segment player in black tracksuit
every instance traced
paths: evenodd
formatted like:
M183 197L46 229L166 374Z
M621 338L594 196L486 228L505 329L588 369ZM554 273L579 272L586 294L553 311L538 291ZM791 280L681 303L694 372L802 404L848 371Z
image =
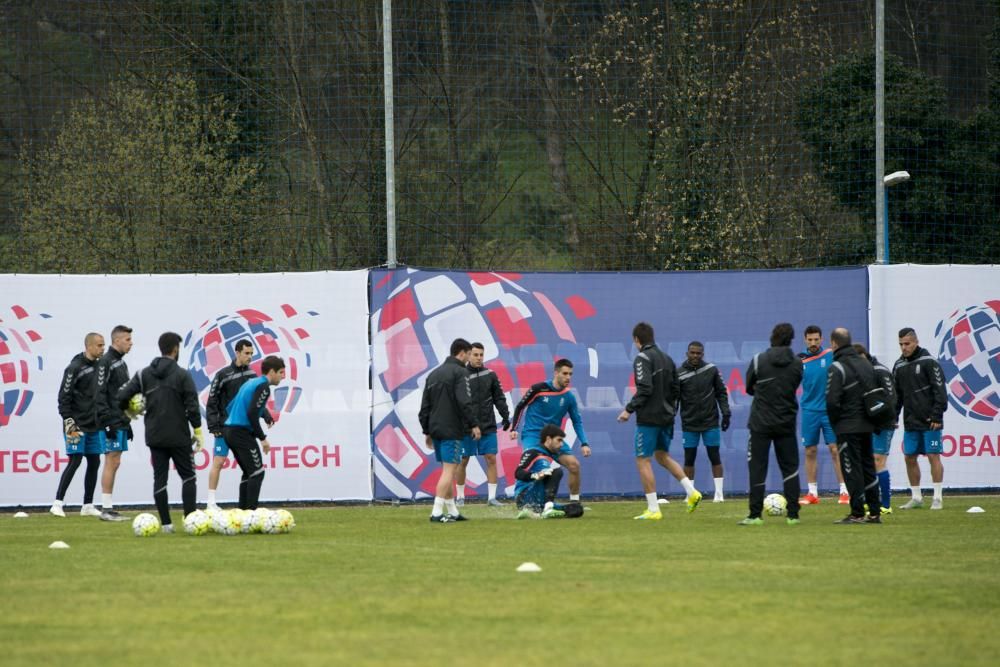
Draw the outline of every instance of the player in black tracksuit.
M919 455L925 455L929 462L934 491L931 509L938 510L943 508L943 466L941 460L942 446L943 415L947 408L947 394L943 372L937 360L925 349L920 347L915 331L911 328L904 328L899 333L899 343L902 355L895 363L893 369L897 402L897 419L902 412L904 430L903 449L912 498L899 509L910 509L922 507L923 503L920 485L921 476L918 460Z
M98 415L97 380L97 364L104 351L104 336L91 332L85 338L85 350L73 358L65 370L58 395L58 409L63 421L64 438L69 461L60 478L55 500L49 512L56 516L64 517L63 504L66 492L83 459L88 460L84 481L84 503L81 509L82 516L100 516L100 512L92 504L100 463L100 457L104 450L104 439Z
M836 523L843 524L880 523L880 497L872 444L872 435L874 428L867 416L864 400L865 387L875 387L877 381L871 363L857 352L852 345L849 332L843 328L836 328L830 335L831 347L834 351L834 363L827 369L826 396L826 410L837 438L840 463L850 498L851 514ZM871 510L869 516L865 517L865 503Z
M218 371L212 381L206 403L206 423L208 430L215 438L212 464L209 474L207 508L217 508L216 493L221 472L229 453L229 448L223 436L223 429L227 416L227 407L233 400L244 383L257 377L256 372L249 366L254 353L254 348L251 340L245 339L237 342L234 347L235 357L231 364ZM265 409L262 416L269 427L274 421L272 415Z
M789 348L795 332L790 323L779 323L772 331L770 348L754 357L746 372L746 392L753 397L748 425L750 436L748 448L748 462L750 489L748 516L741 525L756 525L761 523L770 448L773 442L777 461L782 474L789 521L798 521L800 485L798 473L799 459L796 438L796 419L798 408L796 392L803 378L803 361Z
M153 466L153 494L164 532L173 532L168 502L167 483L169 466L172 461L182 482L182 500L185 517L195 510L196 494L196 480L192 447L198 452L204 444L204 436L201 429L201 416L196 388L190 373L177 364L181 337L172 331L160 335L158 346L163 356L154 359L150 365L137 373L116 395L118 408L125 409L133 395L140 393L144 396L146 408L144 419L146 444L150 449Z
M105 432L105 455L102 476L102 498L101 519L107 521L123 521L127 519L114 510L112 496L117 471L120 466L122 452L128 451L128 444L133 436L129 417L118 406L116 399L117 391L129 381L130 375L124 357L132 347L132 329L124 325L117 325L111 332L111 345L99 361L97 369L98 383L98 407L100 426Z
M711 465L715 488L714 502L723 502L723 469L720 453L720 411L721 415L721 432L729 429L731 417L727 388L716 365L704 361L704 347L700 342L694 341L688 345L687 358L679 370L678 376L680 391L679 397L685 457L684 470L688 478L694 479L696 458L699 440L704 442Z
M454 340L450 347L450 356L438 367L431 372L426 379L418 416L428 448L433 448L436 460L442 464L442 472L437 483L434 504L430 519L432 523L445 523L464 520L458 510L453 497L453 482L456 469L461 460L463 439L468 433L477 441L481 434L472 400L468 370L464 367L472 346L468 341L460 338Z
M461 506L464 502L467 464L472 456L482 455L486 461L487 485L488 493L487 504L493 506L503 506L496 498L498 480L496 458L498 451L497 426L495 410L499 412L504 430L508 429L510 425L508 405L498 377L493 371L483 365L483 360L485 349L481 343L474 342L470 351L468 369L471 396L481 433L481 438L477 442L469 436L464 437L463 445L462 460L455 472L456 492L456 503Z

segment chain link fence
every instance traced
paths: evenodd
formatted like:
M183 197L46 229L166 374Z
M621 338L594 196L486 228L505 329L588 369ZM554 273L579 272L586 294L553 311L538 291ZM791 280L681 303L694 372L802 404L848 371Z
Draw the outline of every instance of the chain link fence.
M392 0L396 241L401 264L484 270L681 270L775 268L863 264L875 262L875 2L840 0L635 0ZM377 266L387 262L382 3L372 0L12 0L0 3L0 272L208 272L342 269ZM993 263L1000 254L1000 7L996 0L886 0L886 171L907 170L912 179L887 190L891 261Z

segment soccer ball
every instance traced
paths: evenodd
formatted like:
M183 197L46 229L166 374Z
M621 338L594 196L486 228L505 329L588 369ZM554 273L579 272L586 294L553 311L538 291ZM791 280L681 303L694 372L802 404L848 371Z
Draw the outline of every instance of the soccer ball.
M260 532L264 534L278 534L280 532L280 518L278 513L274 511L267 511L267 515L262 519Z
M251 528L252 513L248 510L238 509L229 510L230 515L230 519L237 532L245 534L250 532Z
M146 411L146 402L143 394L137 393L130 398L126 412L130 419L136 419Z
M195 536L199 536L208 533L211 528L211 521L208 515L204 512L200 510L196 510L184 517L184 529L187 534Z
M238 525L234 524L231 513L225 510L213 510L210 514L211 527L214 532L221 535L234 535L238 533L239 529Z
M780 516L784 515L787 507L787 502L784 496L780 494L774 493L765 497L763 505L765 513L771 516Z
M276 516L276 522L275 533L289 533L296 525L293 517L291 513L284 509L280 509L274 512Z
M250 512L249 532L256 534L265 532L264 529L270 517L273 513L271 510L263 508L259 508Z
M153 536L160 532L161 526L159 519L151 513L139 513L133 520L132 525L133 531L136 536L143 537Z

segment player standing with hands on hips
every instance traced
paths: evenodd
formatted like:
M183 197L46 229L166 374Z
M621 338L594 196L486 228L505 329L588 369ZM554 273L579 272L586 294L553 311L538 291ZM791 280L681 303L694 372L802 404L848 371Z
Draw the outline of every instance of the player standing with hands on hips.
M196 388L190 373L177 364L181 339L179 334L167 331L158 338L158 346L162 356L154 359L150 365L137 373L116 395L117 406L124 410L135 406L134 396L141 393L145 403L145 441L151 452L153 467L153 495L164 533L174 533L169 510L167 485L170 462L172 461L182 482L182 502L185 517L196 509L196 479L193 453L201 450L204 445L204 435L201 428L201 416Z

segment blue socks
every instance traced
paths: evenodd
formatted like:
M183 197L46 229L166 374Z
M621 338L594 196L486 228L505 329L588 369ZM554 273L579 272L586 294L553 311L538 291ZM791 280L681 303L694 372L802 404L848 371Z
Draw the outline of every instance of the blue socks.
M890 507L891 494L890 476L888 468L877 473L879 484L881 500L881 505L884 509Z

